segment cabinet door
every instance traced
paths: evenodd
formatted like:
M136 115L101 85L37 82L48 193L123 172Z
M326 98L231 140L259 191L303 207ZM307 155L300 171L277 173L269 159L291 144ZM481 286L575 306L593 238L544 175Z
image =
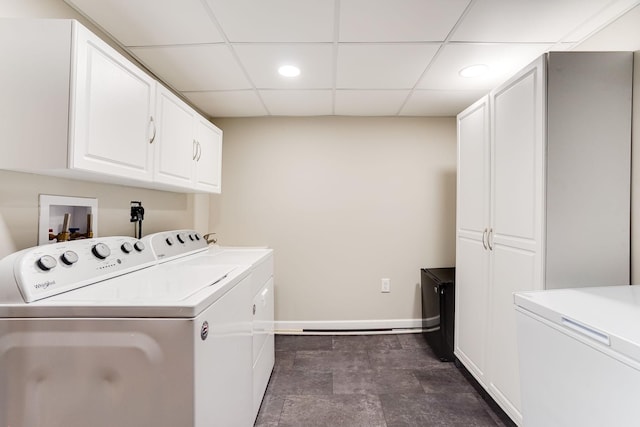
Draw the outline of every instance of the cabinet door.
M487 337L489 253L487 243L489 220L490 192L490 171L489 108L488 97L485 97L458 115L458 166L457 189L457 230L456 263L455 330L454 336L456 356L476 378L479 382L484 383L486 363L486 345Z
M157 95L156 114L158 121L158 133L156 139L154 170L154 181L186 187L192 187L196 154L196 144L194 136L195 111L165 88L159 85Z
M514 420L521 421L515 310L513 304L513 291L542 289L542 234L544 215L544 179L545 57L542 57L492 93L491 105L492 155L492 221L489 243L492 248L490 270L491 294L489 312L488 368L489 392L501 406Z
M199 190L214 193L221 193L221 185L222 131L216 127L207 120L198 116L196 127L196 142L197 146L196 161L196 189Z
M76 78L72 78L71 135L69 155L69 167L72 168L139 180L150 181L152 176L152 152L150 143L155 133L152 115L154 103L155 82L146 74L85 28L74 24L74 40L73 47L75 55L74 70Z

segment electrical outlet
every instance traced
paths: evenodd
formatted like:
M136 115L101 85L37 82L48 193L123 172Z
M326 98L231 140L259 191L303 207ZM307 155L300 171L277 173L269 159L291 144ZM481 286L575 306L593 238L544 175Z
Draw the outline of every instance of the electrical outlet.
M391 291L390 286L390 279L386 278L383 278L381 281L381 292L384 293L388 293Z

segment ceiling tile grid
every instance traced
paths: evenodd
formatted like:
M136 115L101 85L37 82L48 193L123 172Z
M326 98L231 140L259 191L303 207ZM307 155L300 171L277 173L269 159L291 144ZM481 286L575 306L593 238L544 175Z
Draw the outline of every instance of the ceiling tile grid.
M640 4L640 0L190 0L64 0L111 36L168 86L185 97L198 109L212 117L340 115L371 116L443 116L456 114L544 52L552 50L570 50ZM486 64L490 72L481 77L463 78L459 73L462 68L473 64ZM276 70L283 64L297 65L301 71L298 78L281 77ZM624 28L640 27L637 16Z

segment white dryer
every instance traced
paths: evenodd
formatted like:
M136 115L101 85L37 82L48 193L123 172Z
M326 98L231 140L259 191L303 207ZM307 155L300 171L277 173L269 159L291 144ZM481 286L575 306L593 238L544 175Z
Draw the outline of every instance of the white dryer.
M187 238L172 249L171 256L159 262L154 239L137 240L127 237L110 237L53 244L23 250L0 260L0 425L23 426L252 426L254 419L252 356L253 350L253 322L252 305L255 271L252 264L221 264L214 254L209 256L211 262L200 261L211 252L202 238L194 231L180 230L172 235ZM272 259L270 249L254 250L252 260ZM217 248L214 252L223 255L225 248Z

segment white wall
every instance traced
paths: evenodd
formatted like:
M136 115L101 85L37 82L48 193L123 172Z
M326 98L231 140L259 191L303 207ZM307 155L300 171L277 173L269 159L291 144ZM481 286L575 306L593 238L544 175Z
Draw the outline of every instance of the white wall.
M631 284L640 284L640 5L638 5L579 45L575 50L586 51L597 51L616 50L635 51L634 58L634 73L632 135L632 152L631 213Z
M219 119L214 121L224 132L223 194L212 200L210 229L217 231L222 245L266 245L275 249L276 319L282 322L351 320L420 319L419 278L420 268L453 266L455 259L455 203L456 133L455 118L281 118ZM381 278L390 278L392 291L388 295L380 292Z

